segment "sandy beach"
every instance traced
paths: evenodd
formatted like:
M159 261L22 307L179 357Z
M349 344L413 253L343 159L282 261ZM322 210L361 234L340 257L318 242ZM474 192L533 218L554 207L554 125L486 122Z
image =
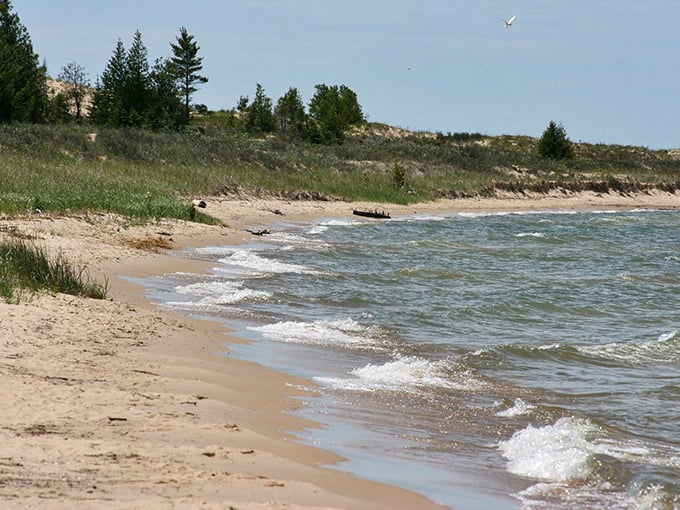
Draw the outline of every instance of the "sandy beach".
M202 271L201 263L181 258L176 251L184 247L235 244L251 240L250 230L273 229L278 221L309 221L315 218L352 217L352 209L380 209L395 216L422 213L551 210L599 210L649 208L680 209L680 195L659 192L639 195L595 194L511 196L488 199L449 200L406 206L366 203L294 201L206 197L206 212L219 219L223 225L213 226L166 220L141 226L129 224L125 219L108 214L40 215L0 219L0 238L18 237L32 241L84 268L92 279L108 283L108 299L100 301L64 295L25 295L19 304L0 303L0 395L5 405L0 413L0 507L29 509L103 508L130 509L199 508L240 509L425 509L442 507L406 490L360 479L328 467L338 460L332 453L298 443L291 432L317 426L289 413L314 390L310 382L230 358L227 343L236 342L219 323L194 319L160 310L143 297L143 289L123 277L141 277L179 271Z

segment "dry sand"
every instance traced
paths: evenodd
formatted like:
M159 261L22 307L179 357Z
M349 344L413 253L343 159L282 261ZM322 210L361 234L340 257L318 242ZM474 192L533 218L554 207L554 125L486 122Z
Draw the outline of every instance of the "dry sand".
M182 259L169 250L153 248L242 243L252 236L245 229L273 228L277 221L305 221L321 217L350 217L353 208L384 209L393 215L475 211L558 209L680 208L680 195L660 193L630 196L585 194L446 201L408 206L335 202L291 202L271 200L206 199L208 212L225 223L216 227L169 220L143 226L128 226L122 218L102 213L61 217L39 216L0 219L0 237L25 237L83 267L97 280L109 282L109 299L101 301L63 295L24 296L19 304L0 303L0 437L0 508L91 509L219 508L224 509L424 509L440 507L405 490L364 480L324 467L338 460L333 454L298 443L290 432L315 425L289 414L312 389L309 382L230 358L224 343L232 340L218 323L197 320L158 310L142 296L142 289L119 277L156 275L180 270L197 271L208 269L199 262Z

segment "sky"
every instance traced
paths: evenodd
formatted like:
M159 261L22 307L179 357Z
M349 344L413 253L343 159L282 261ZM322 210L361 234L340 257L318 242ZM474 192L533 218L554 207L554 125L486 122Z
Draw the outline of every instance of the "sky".
M181 26L194 36L204 60L202 74L210 79L193 97L193 102L207 105L211 110L234 109L241 95L253 98L258 83L274 103L294 86L308 105L317 84L345 85L354 91L368 120L415 131L523 135L539 137L551 121L562 124L570 140L578 142L645 146L652 149L680 148L680 0L349 0L91 0L11 0L14 10L29 33L35 50L53 78L71 61L83 66L93 85L105 68L120 38L127 50L137 29L148 51L150 65L159 57L172 57L171 42L175 42ZM508 30L502 20L517 16Z

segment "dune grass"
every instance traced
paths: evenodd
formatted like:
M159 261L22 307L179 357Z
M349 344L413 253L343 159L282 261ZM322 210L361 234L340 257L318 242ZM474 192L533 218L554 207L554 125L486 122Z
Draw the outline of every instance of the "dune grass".
M191 206L191 199L218 194L243 193L258 196L355 200L405 204L452 196L473 196L499 189L538 191L545 189L601 189L602 183L645 183L677 190L680 177L680 160L668 151L654 151L640 147L574 144L575 159L568 161L549 161L537 156L537 139L523 136L488 137L480 134L443 134L399 132L395 137L391 127L374 123L348 134L343 145L319 146L274 136L256 137L213 120L197 119L192 127L180 133L102 128L83 125L0 125L0 213L21 214L32 212L107 211L146 221L164 217L209 222L213 219Z
M6 301L15 303L19 301L23 291L34 293L43 290L99 299L105 299L107 292L107 286L90 281L84 268L77 268L65 260L63 256L59 255L54 258L50 258L44 249L19 239L12 239L0 243L0 297Z

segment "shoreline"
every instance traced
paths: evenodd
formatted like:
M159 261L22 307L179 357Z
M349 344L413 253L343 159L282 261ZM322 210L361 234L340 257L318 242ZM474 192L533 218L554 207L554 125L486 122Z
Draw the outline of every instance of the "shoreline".
M352 209L383 209L393 216L466 212L633 209L638 208L680 209L680 195L660 193L625 196L586 193L572 196L451 200L405 206L367 203L208 199L206 211L226 224L220 227L169 221L143 226L127 226L121 218L105 214L86 214L61 217L38 216L0 219L0 237L23 235L80 266L85 265L91 277L109 282L109 300L97 301L62 295L39 295L15 305L0 304L1 394L9 404L0 415L0 433L6 450L0 461L0 500L29 508L96 508L236 508L240 509L317 508L442 508L423 497L403 489L361 479L326 466L340 459L334 454L297 442L291 431L319 425L290 414L310 392L311 382L228 357L228 343L241 341L230 337L222 324L159 310L130 279L178 271L204 272L210 265L180 257L181 248L245 243L252 237L245 229L271 228L279 221L307 222L322 217L352 217ZM156 252L138 249L145 240L173 248Z

